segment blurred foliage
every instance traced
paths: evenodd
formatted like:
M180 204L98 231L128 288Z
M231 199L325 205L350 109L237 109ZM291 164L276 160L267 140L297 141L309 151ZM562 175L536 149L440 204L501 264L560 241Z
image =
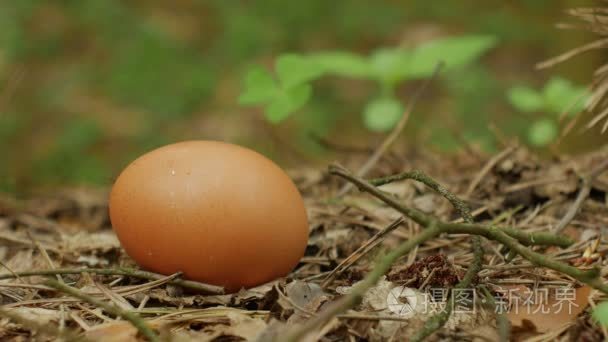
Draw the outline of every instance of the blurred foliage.
M45 182L61 183L74 182L78 183L85 182L102 183L108 176L108 172L107 167L92 151L93 146L98 143L102 135L100 128L92 121L82 121L76 120L70 122L62 129L57 140L51 147L50 151L44 159L38 160L34 166L37 174Z
M592 316L596 322L605 327L608 327L608 302L604 301L596 305L596 306L593 310Z
M552 77L545 85L542 89L538 90L528 86L514 86L508 92L508 99L513 106L520 111L530 115L537 114L531 125L527 129L527 141L534 146L540 147L545 146L554 141L557 137L559 133L559 118L566 116L573 116L584 110L585 104L588 100L590 96L589 92L586 87L573 85L570 81L559 77Z
M276 81L270 73L259 67L252 70L246 76L244 93L239 97L239 102L244 105L266 104L265 115L271 123L279 123L304 105L310 99L312 92L311 82L325 75L334 75L359 79L376 81L379 95L367 102L363 111L363 121L366 127L373 131L384 132L394 128L405 108L395 96L395 88L404 81L431 77L438 65L443 64L442 72L447 72L469 65L495 44L495 38L484 36L465 36L455 38L430 41L413 49L395 48L385 48L374 51L368 58L346 52L323 52L304 56L292 54L279 56L275 64Z
M279 160L288 161L294 152L321 161L327 153L311 137L311 133L348 144L364 145L392 126L411 93L434 66L438 54L447 55L446 61L465 61L443 75L417 107L405 135L411 140L451 151L466 142L493 149L495 137L487 130L491 122L504 129L506 135L517 135L530 125L525 115L515 115L506 95L509 85L531 84L526 98L555 71L533 73L533 64L585 41L586 33L558 31L552 25L564 18L563 9L591 2L543 0L513 3L496 0L465 0L457 2L405 1L339 1L312 0L288 3L277 0L177 0L173 2L100 0L0 1L0 156L0 190L21 191L47 185L90 183L108 185L126 163L151 148L173 141L196 138L225 139L252 146ZM558 72L579 83L585 82L596 63L593 56L558 68ZM261 119L263 111L239 107L238 100L244 74L256 90L240 102L264 104L270 124ZM541 117L552 115L545 107L534 111ZM450 39L472 37L470 43ZM414 63L417 54L430 54Z

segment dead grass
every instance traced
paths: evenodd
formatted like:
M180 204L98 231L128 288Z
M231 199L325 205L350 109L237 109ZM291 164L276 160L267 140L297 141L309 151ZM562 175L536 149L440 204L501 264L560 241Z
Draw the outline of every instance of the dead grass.
M549 67L567 60L581 54L589 51L608 48L608 6L603 7L581 8L570 9L569 13L576 18L580 20L580 24L561 24L560 27L582 29L592 32L598 35L598 39L579 47L573 49L561 55L539 64L540 68ZM589 84L592 90L592 94L586 104L587 110L594 113L593 117L586 125L587 130L601 124L601 133L608 131L608 61L596 70L593 81ZM574 126L578 118L574 118L572 122L568 127Z
M299 325L313 317L344 294L368 273L381 251L389 251L421 231L419 226L365 193L352 191L337 200L334 196L345 183L323 170L301 169L291 173L303 194L308 209L311 232L307 254L288 278L231 295L194 293L175 284L175 276L147 279L126 274L97 274L93 272L65 272L51 283L46 276L13 276L18 273L36 270L98 268L107 270L137 268L122 250L111 229L107 215L105 192L86 189L68 189L22 201L6 197L0 199L0 245L1 277L12 277L0 281L1 300L0 339L4 341L53 340L60 334L65 340L134 341L144 339L125 312L136 316L161 339L177 341L212 341L269 340L281 332L284 327ZM514 148L498 157L468 154L447 157L418 151L405 154L390 154L379 160L368 177L386 176L413 169L422 169L455 194L465 194L476 221L516 227L527 232L552 231L572 206L583 184L579 178L606 160L606 151L571 159L542 161L523 148ZM604 333L589 321L588 307L602 298L600 294L553 270L536 267L518 256L513 259L499 244L484 239L483 268L474 282L475 310L454 313L443 328L430 339L449 338L457 340L474 337L497 340L495 308L481 301L487 290L495 299L507 300L510 308L521 308L526 293L548 291L548 304L557 304L556 288L577 287L576 310L570 312L521 315L510 312L507 316L514 325L510 332L516 339L533 338L537 340L601 338ZM408 317L391 312L386 300L396 286L404 286L420 293L454 285L464 274L473 258L469 235L443 235L419 246L392 266L388 276L370 289L356 308L331 320L308 336L311 340L334 341L400 341L419 330L432 314L430 310ZM538 246L534 250L580 268L600 267L602 276L608 273L605 257L608 245L603 236L608 225L608 174L603 173L589 183L589 194L574 217L562 230L577 242L566 249ZM449 221L457 221L459 216L445 199L417 183L404 181L381 186L382 190L393 195L402 203ZM78 298L53 284L62 282L86 296ZM363 161L354 154L347 166L361 165ZM340 272L331 272L340 264Z

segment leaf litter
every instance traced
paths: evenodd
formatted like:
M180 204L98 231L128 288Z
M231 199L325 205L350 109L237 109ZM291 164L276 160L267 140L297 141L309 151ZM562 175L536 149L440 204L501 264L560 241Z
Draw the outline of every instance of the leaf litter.
M289 276L258 287L229 294L195 291L176 284L179 274L146 279L125 274L101 274L83 271L61 274L59 279L88 296L136 314L165 341L279 341L286 328L303 324L342 298L372 270L378 257L416 234L421 227L373 197L354 189L336 198L344 183L323 170L302 168L290 173L304 196L310 223L310 237L305 256ZM137 269L137 265L124 253L111 229L107 213L107 192L81 188L34 195L27 202L4 196L0 198L0 242L1 280L0 339L8 341L69 339L97 341L141 341L145 339L132 323L86 301L72 297L45 285L48 274L18 275L37 270L98 268L109 269ZM540 159L524 148L513 147L499 158L469 152L447 157L420 150L382 157L369 172L369 178L385 176L413 169L423 170L451 191L462 196L471 207L476 222L512 226L527 232L551 232L572 207L587 172L606 160L606 151L570 158ZM429 340L495 340L500 337L497 331L498 302L505 307L512 340L568 340L606 338L605 332L592 322L590 314L592 306L605 298L600 292L554 270L535 266L519 256L512 257L498 242L484 240L483 268L475 278L460 310L455 310L444 327L431 336ZM427 241L400 259L378 283L366 292L360 303L353 309L338 315L304 338L310 341L407 341L444 304L446 291L461 281L473 258L470 235L446 234ZM589 194L563 232L577 242L567 248L536 246L535 251L579 267L598 266L602 275L608 274L606 230L608 226L608 173L604 172L592 179ZM438 194L414 182L401 181L379 187L404 204L448 221L461 221L457 212ZM364 156L353 154L348 162L354 170ZM496 304L490 305L481 289L488 289ZM413 307L414 315L397 312L395 308ZM571 305L573 310L556 312L559 303ZM411 293L413 297L393 296L397 291Z

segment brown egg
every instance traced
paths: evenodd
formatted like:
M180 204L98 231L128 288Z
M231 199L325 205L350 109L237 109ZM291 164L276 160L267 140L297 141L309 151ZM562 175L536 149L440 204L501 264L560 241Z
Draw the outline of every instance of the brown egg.
M236 145L212 141L188 141L162 147L139 157L120 174L111 191L109 207L112 225L124 249L142 268L167 275L182 271L185 278L222 286L229 292L258 285L288 274L303 255L307 243L308 227L306 212L301 196L292 181L277 165L257 152Z

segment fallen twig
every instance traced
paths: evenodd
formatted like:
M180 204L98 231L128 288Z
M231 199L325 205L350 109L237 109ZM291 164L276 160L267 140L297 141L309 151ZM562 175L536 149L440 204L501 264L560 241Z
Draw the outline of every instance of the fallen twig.
M15 272L10 274L0 274L0 280L17 278L20 277L57 275L90 273L102 275L116 275L133 277L139 279L156 280L163 279L167 276L159 274L140 270L126 268L56 268L58 269L44 270L35 270L19 272ZM192 290L198 291L209 294L223 294L224 290L222 287L188 280L178 279L174 279L168 282L168 283Z
M145 322L140 316L135 313L123 309L115 305L109 304L94 298L73 287L67 285L54 279L50 279L45 282L47 286L52 287L64 293L98 307L111 314L122 318L129 321L132 325L136 327L142 335L152 342L160 342L160 338L158 336Z
M447 223L441 223L455 233L464 233L481 235L480 233L488 229L494 229L502 231L524 245L553 245L561 247L567 247L575 243L570 238L549 233L540 232L528 233L515 228L488 226L480 224L462 223ZM413 220L422 226L427 226L434 217L428 215L417 209L404 206L396 199L390 195L378 189L370 183L353 175L345 169L339 166L334 165L330 167L330 173L334 174L346 179L356 185L361 190L368 192L385 203Z
M565 61L575 56L588 51L598 49L604 48L608 43L608 39L600 39L574 49L555 57L537 64L536 67L540 69L548 68Z
M420 244L441 234L441 229L430 222L431 226L424 230L419 234L403 243L397 248L380 259L374 266L373 270L360 282L353 286L348 294L330 305L316 316L310 319L303 324L295 327L286 333L283 341L294 342L299 341L309 333L321 327L337 315L344 312L360 303L367 290L376 284L379 280L390 268L394 262L402 256L408 253Z
M496 320L497 330L500 342L506 342L510 341L510 336L511 324L505 312L504 308L499 307L500 304L496 303L494 296L489 291L486 286L481 286L481 289L485 296L485 302L496 314Z
M381 186L393 182L408 179L412 179L424 184L446 198L455 208L462 217L466 223L472 223L473 221L468 205L436 181L419 170L415 170L391 176L370 180L368 182L375 186Z
M429 319L421 330L412 337L411 341L421 341L443 327L450 317L455 304L454 300L453 291L450 291L447 301L448 302L444 310ZM481 269L484 254L479 236L474 236L472 240L472 247L474 255L474 259L462 280L454 286L454 289L467 289L470 285Z
M399 174L370 181L370 183L377 186L400 180L410 179L415 180L424 184L438 193L448 200L457 211L465 222L469 224L473 224L473 218L471 214L469 206L463 201L433 179L420 171L416 170L410 172L406 172ZM447 301L452 304L446 305L445 309L427 321L422 330L412 337L412 341L421 341L435 332L445 325L451 315L454 300L453 295L453 291L450 291ZM479 236L473 236L472 240L473 260L464 277L454 288L459 289L465 289L469 287L481 269L482 265L484 252L481 245L481 240Z
M471 214L469 206L462 200L453 194L447 189L430 177L420 171L416 170L415 171L403 173L395 177L383 178L382 183L386 184L387 181L394 181L404 179L412 179L422 183L434 190L448 200L457 211L465 222L471 224L473 223L473 218ZM421 341L435 332L445 325L451 315L454 305L453 291L450 291L447 300L449 304L445 308L442 312L438 313L426 322L422 330L412 337L412 341ZM473 236L472 241L473 260L464 277L454 288L459 289L465 289L469 287L481 269L482 265L484 252L481 245L481 238L478 236Z
M385 237L391 232L398 228L403 222L403 218L399 218L373 236L350 255L346 258L328 274L321 284L321 288L326 288L333 280L337 276L343 273L349 267L355 263L380 243L384 237Z
M475 189L488 172L497 164L513 152L516 148L516 146L510 146L505 149L498 154L494 156L490 159L488 161L481 170L476 176L471 183L468 188L465 194L465 197L470 197Z
M11 278L12 278L16 279L21 280L18 274L15 272L7 265L1 261L0 262L0 266L1 266L7 270L9 271L12 276Z
M395 261L423 243L438 236L443 233L465 233L481 236L500 242L536 265L548 267L566 274L603 292L608 294L608 287L599 278L599 273L597 269L583 270L555 261L531 250L520 243L516 237L509 236L508 232L533 244L535 240L532 233L519 232L515 233L514 229L504 230L497 227L472 224L446 223L438 221L435 217L426 214L414 208L403 206L390 196L378 189L370 183L351 174L346 170L338 166L330 166L330 173L341 177L351 182L361 190L368 192L402 213L425 228L422 232L401 244L398 248L389 253L377 262L372 271L360 282L355 285L348 294L330 305L320 313L304 323L287 331L285 341L298 341L328 322L334 317L359 304L367 290L375 285L380 278L387 272ZM414 338L423 338L443 325L449 316L449 312L445 311L429 322L425 328ZM475 261L463 279L457 286L468 286L477 273L481 260L482 254L480 246L475 246ZM569 239L565 240L558 236L542 235L544 239L573 243ZM474 245L480 241L476 240Z
M587 199L591 191L593 181L602 173L608 169L608 159L606 159L586 175L582 177L582 186L573 204L553 229L554 233L560 233L574 218L579 211L582 206L583 202Z
M52 269L56 269L56 267L54 263L45 249L32 235L29 230L26 230L26 234L32 243L39 251L47 263L51 270ZM56 274L57 279L58 281L63 282L63 280L60 274Z
M483 236L491 240L499 242L531 262L536 265L549 268L568 275L601 291L608 294L608 285L604 284L599 277L599 270L596 268L586 270L582 270L564 263L559 262L543 255L535 252L521 244L519 240L523 235L527 235L525 239L534 244L535 240L533 233L527 233L523 232L516 234L518 236L509 236L517 230L512 229L508 230L504 230L498 227L475 224L466 224L437 222L437 226L442 232L451 234L458 233L464 233ZM401 205L398 201L376 188L370 183L351 174L344 169L333 165L330 169L330 173L341 177L355 184L360 190L368 192L424 227L428 226L432 222L436 222L435 218L416 209ZM550 239L556 241L561 241L560 244L570 241L570 239L562 240L564 238L556 235ZM543 235L543 239L549 239L550 235Z
M49 324L40 324L40 323L17 314L11 310L0 309L0 317L4 317L14 322L19 324L25 328L35 331L41 334L47 335L58 340L69 342L73 341L76 342L85 342L90 340L82 336L77 333L66 329L59 329Z

